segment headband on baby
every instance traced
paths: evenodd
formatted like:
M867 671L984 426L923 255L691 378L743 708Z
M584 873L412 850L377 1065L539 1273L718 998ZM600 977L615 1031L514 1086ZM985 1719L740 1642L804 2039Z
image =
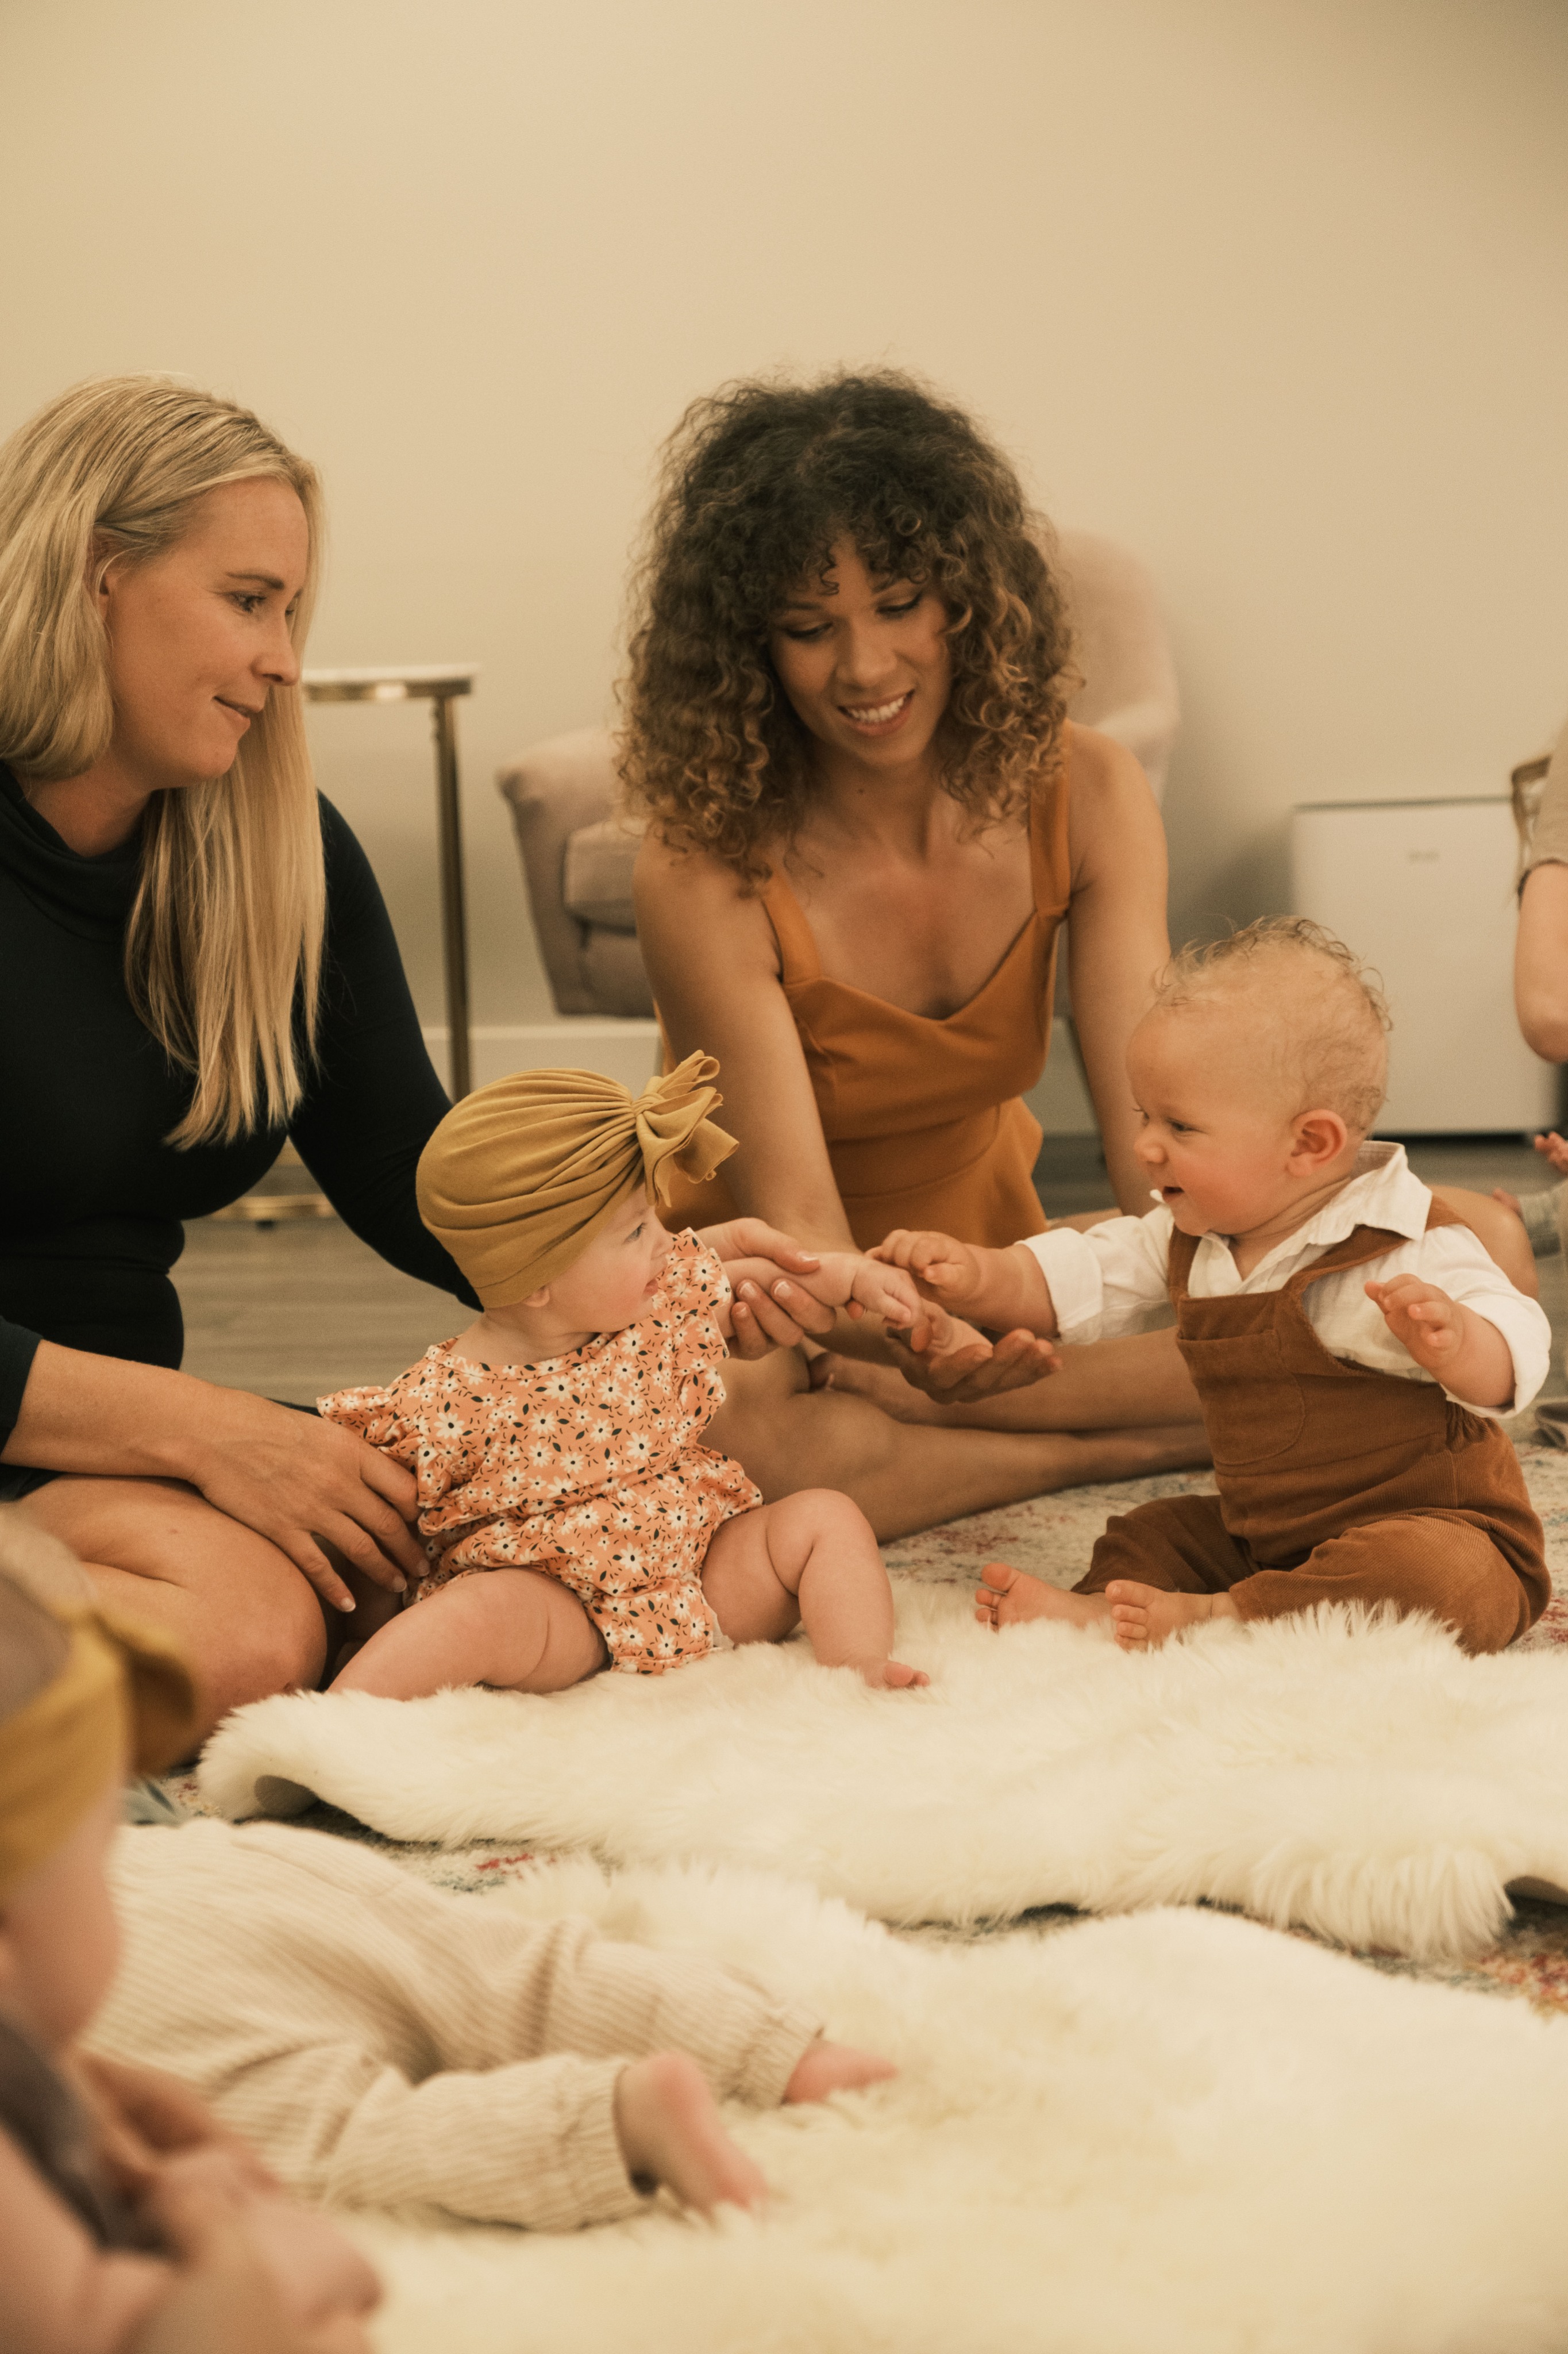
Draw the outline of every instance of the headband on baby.
M0 1727L0 1901L35 1867L63 1844L103 1791L127 1770L141 1774L164 1770L186 1750L196 1723L194 1686L179 1651L160 1634L93 1611L56 1612L69 1646L59 1674Z
M515 1304L567 1271L622 1204L641 1190L657 1203L669 1203L671 1167L701 1184L736 1148L736 1140L705 1116L723 1101L714 1086L717 1062L699 1052L636 1097L613 1080L588 1071L546 1069L517 1073L463 1098L437 1127L418 1164L417 1193L419 1214L490 1310Z

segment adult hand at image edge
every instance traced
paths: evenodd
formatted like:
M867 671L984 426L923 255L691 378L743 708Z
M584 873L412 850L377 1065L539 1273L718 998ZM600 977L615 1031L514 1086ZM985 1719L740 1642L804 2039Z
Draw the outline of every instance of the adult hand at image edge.
M167 1369L93 1355L42 1341L35 1354L16 1425L0 1458L59 1471L181 1480L195 1489L217 1510L270 1541L293 1563L329 1604L349 1610L354 1601L321 1546L323 1539L377 1584L391 1587L424 1573L424 1553L410 1528L417 1493L413 1476L346 1430L251 1394L226 1389Z

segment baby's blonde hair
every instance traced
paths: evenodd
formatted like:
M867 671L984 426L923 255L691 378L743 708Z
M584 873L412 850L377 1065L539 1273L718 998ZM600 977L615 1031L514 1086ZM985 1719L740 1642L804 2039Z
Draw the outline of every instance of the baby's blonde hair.
M1308 917L1262 918L1218 940L1184 946L1157 979L1153 1011L1171 1012L1245 996L1255 1010L1260 1046L1272 1053L1282 1083L1298 1097L1296 1111L1320 1107L1337 1111L1358 1136L1369 1131L1386 1096L1388 1007L1378 980L1343 943Z

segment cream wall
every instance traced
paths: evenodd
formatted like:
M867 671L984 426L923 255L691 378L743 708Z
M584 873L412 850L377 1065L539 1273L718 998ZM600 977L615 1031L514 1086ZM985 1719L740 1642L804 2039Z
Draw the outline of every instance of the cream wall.
M1177 929L1280 904L1285 813L1303 798L1491 790L1568 705L1568 13L1554 0L5 0L0 10L5 296L0 427L83 374L142 366L176 369L242 395L323 466L334 522L329 589L311 652L319 663L475 658L485 674L462 719L479 1021L525 1022L547 1011L493 769L529 739L599 716L613 676L620 583L658 442L690 397L736 373L885 359L918 367L990 421L1053 514L1122 536L1152 564L1173 623L1189 717L1168 796ZM321 777L360 830L387 887L425 1014L440 1012L429 755L416 710L316 714Z

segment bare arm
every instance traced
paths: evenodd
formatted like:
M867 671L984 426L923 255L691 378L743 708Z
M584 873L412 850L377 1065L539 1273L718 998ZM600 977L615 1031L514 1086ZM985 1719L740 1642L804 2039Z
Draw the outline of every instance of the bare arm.
M810 1250L855 1248L833 1176L800 1041L781 985L777 945L760 901L744 897L734 875L717 862L696 855L676 857L650 833L639 854L634 885L639 939L671 1044L677 1059L700 1049L719 1058L726 1127L739 1139L738 1150L724 1163L724 1181L742 1212L782 1228Z
M1168 959L1166 844L1160 813L1143 772L1132 754L1088 729L1078 734L1068 823L1073 881L1068 938L1072 1007L1112 1183L1123 1212L1138 1215L1148 1207L1148 1181L1133 1152L1137 1119L1126 1074L1126 1052L1132 1031L1150 1004L1153 977Z
M1515 957L1515 998L1519 1025L1526 1042L1538 1055L1550 1062L1568 1063L1568 864L1551 863L1535 867L1526 877L1520 896Z
M44 1343L36 1352L18 1417L0 1459L64 1472L130 1475L185 1481L218 1510L274 1543L332 1603L351 1609L353 1600L316 1541L325 1537L354 1564L386 1586L422 1574L424 1554L407 1522L416 1505L413 1476L344 1429L249 1394L227 1389L176 1373Z

